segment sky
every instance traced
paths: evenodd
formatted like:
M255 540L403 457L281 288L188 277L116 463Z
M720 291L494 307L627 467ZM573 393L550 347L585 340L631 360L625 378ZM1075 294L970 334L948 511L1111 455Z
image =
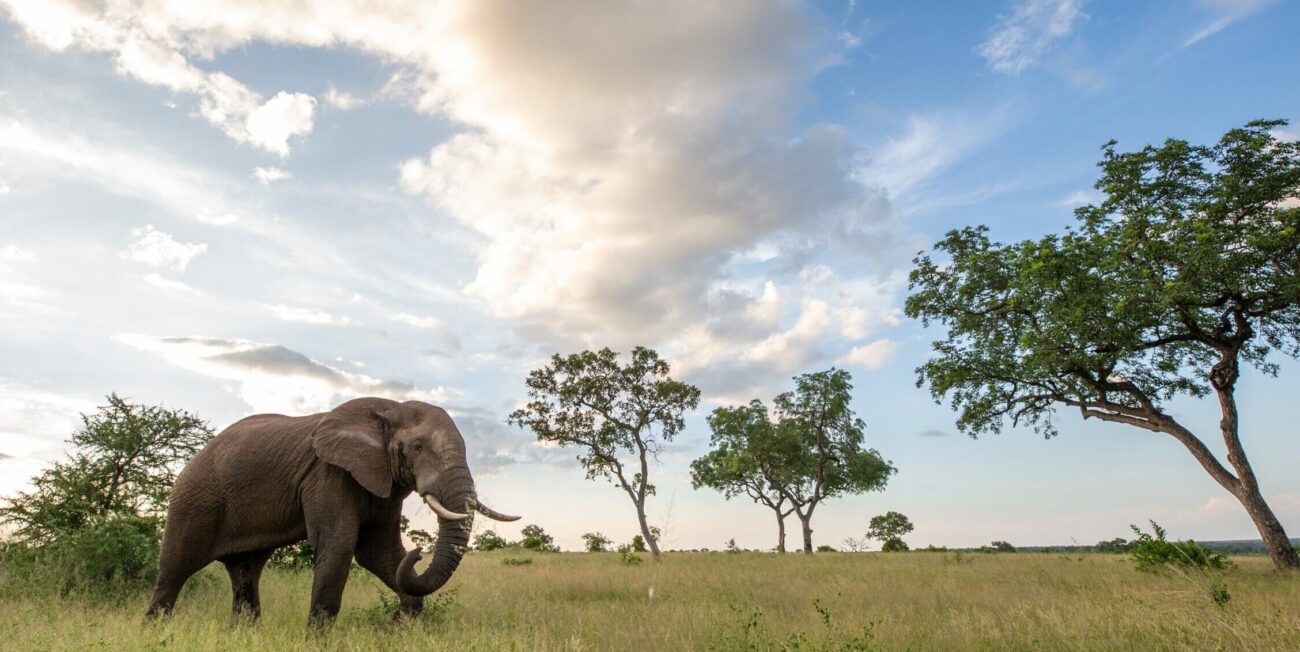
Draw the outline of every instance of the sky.
M504 419L526 396L524 377L555 353L650 345L703 394L700 406L651 472L650 522L664 529L667 548L771 548L776 531L768 508L689 486L689 462L707 451L709 410L790 390L794 375L836 366L854 374L854 410L867 422L867 442L900 470L884 491L825 502L813 521L816 545L862 536L870 516L896 509L913 519L912 546L1093 543L1155 518L1176 538L1255 538L1248 516L1171 437L1059 414L1061 436L1049 440L1018 428L975 440L956 432L955 414L915 385L915 370L941 336L902 315L911 259L953 228L984 223L1001 242L1036 237L1070 225L1074 208L1102 198L1094 188L1101 146L1113 137L1125 151L1174 137L1205 143L1254 118L1300 119L1298 4L1279 0L884 2L635 1L631 2L233 2L0 0L0 490L8 495L65 452L64 439L110 393L192 411L220 428L253 413L311 414L365 394L446 406L466 439L481 496L496 508L525 518L497 529L508 538L535 522L572 550L593 530L624 542L638 531L632 504L614 485L586 480L573 451L543 447ZM1300 450L1291 413L1300 365L1284 360L1277 379L1248 374L1241 383L1243 436L1266 496L1294 537L1300 529ZM1186 399L1169 408L1215 448L1216 406ZM434 516L412 499L405 512L430 528Z

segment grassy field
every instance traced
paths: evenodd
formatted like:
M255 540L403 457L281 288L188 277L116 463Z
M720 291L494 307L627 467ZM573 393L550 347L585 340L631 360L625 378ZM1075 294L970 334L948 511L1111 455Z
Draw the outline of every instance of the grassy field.
M311 573L268 570L262 585L263 619L255 623L231 620L226 574L215 565L190 582L170 620L144 623L145 594L106 601L3 592L0 602L0 650L440 650L780 650L784 649L1103 650L1300 650L1300 576L1275 575L1266 557L1235 558L1236 566L1217 578L1173 572L1139 573L1121 556L1099 555L910 553L906 554L667 554L662 561L625 565L616 554L538 554L527 565L507 565L502 561L527 555L498 552L470 554L452 581L417 622L390 623L386 591L364 571L351 578L339 622L326 633L308 633L305 624ZM1231 596L1224 604L1214 601L1215 589Z

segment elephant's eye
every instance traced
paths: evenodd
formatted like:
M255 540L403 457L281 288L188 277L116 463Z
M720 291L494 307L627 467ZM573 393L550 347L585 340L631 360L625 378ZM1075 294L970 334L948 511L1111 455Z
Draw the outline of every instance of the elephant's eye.
M415 452L419 452L421 451L423 447L421 443L419 442L415 442L412 447Z

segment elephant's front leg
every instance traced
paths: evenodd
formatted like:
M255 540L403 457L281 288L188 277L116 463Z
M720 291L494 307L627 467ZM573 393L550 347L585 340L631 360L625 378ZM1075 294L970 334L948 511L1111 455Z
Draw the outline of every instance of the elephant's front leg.
M310 620L311 624L327 624L334 620L340 609L342 597L356 548L359 529L355 520L344 516L315 529L308 523L308 538L314 550L314 575L311 599Z
M423 597L407 595L400 590L396 580L397 570L405 554L399 529L396 522L362 530L356 547L356 558L359 564L373 574L398 595L400 601L398 610L394 615L395 619L417 615L422 611L424 601Z

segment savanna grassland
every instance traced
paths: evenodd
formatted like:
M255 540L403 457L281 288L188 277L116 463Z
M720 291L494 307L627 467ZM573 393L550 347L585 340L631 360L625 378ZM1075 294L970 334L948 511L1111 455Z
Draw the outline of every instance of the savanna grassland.
M1294 650L1300 648L1300 576L1276 573L1266 557L1235 557L1235 568L1209 575L1183 571L1137 572L1124 556L1094 554L957 554L951 553L774 555L751 553L665 554L663 561L624 565L616 553L523 555L517 552L470 553L446 589L430 599L425 614L414 622L390 623L389 593L367 572L353 573L338 622L326 633L308 633L305 623L311 572L268 569L262 581L263 619L254 623L232 619L226 574L215 564L190 581L170 620L144 622L145 593L98 599L6 586L0 594L0 650L437 650L780 650L784 649L883 650ZM533 561L516 565L502 562L523 558Z

